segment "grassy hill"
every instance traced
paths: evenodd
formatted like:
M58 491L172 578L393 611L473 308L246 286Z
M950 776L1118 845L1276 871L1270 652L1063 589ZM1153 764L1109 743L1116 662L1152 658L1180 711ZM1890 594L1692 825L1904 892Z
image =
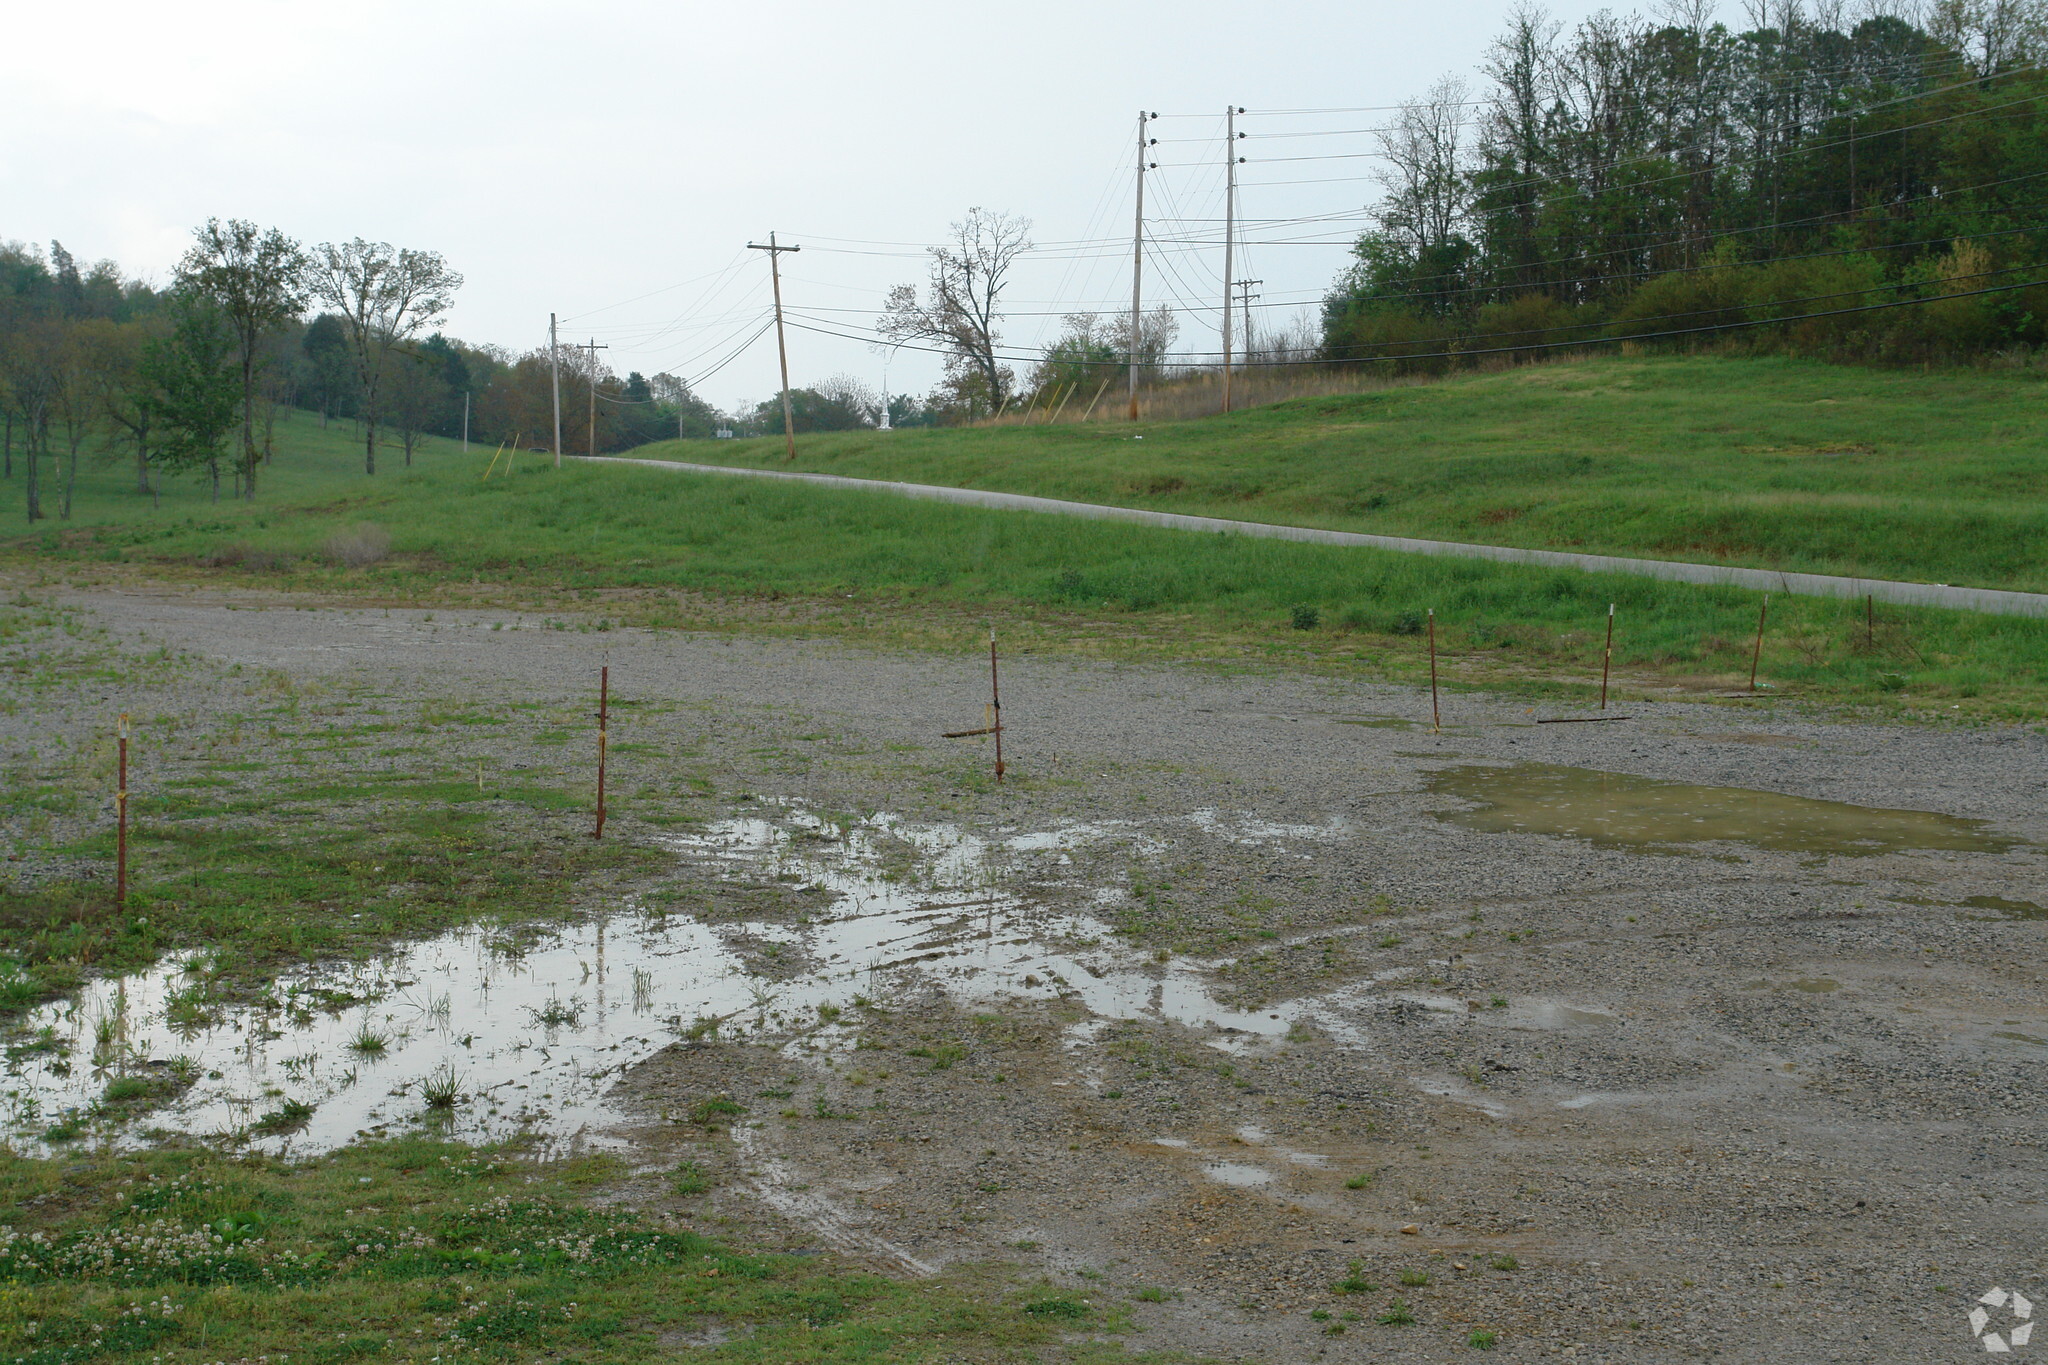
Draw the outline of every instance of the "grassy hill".
M1714 693L1747 679L1758 597L1742 590L962 507L874 493L571 461L561 470L534 454L485 476L492 452L430 441L409 471L389 452L371 479L349 430L300 413L278 427L278 454L254 503L210 502L198 479L167 480L160 500L138 495L118 454L85 466L73 519L22 526L18 482L0 482L0 566L17 581L147 576L340 595L358 601L568 610L571 629L610 620L654 627L822 634L930 648L972 648L984 621L998 621L1011 647L1135 658L1263 662L1413 680L1427 678L1427 614L1433 609L1443 675L1453 682L1580 698L1597 686L1606 604L1620 604L1615 656L1620 695ZM2048 621L1886 607L1869 630L1860 603L1780 596L1772 601L1761 675L1777 693L1905 710L2037 718L2048 701ZM1342 472L1340 450L1375 401L1476 406L1489 385L1520 383L1535 407L1555 411L1553 386L1600 374L1674 376L1670 369L1620 366L1502 377L1187 425L1142 444L1149 469L1173 468L1172 447L1263 464L1275 506ZM1109 429L997 430L807 441L811 459L930 479L949 451L1010 452L1021 470L1034 452L1065 452L1068 482L1047 491L1099 498L1140 479L1121 466L1140 448ZM332 540L368 521L388 532L390 554L367 566ZM1142 500L1247 515L1256 498L1223 505L1195 500L1190 480ZM1325 433L1324 470L1281 453L1307 429ZM1406 468L1420 489L1429 456L1349 457L1348 464ZM1425 446L1453 424L1410 418L1409 444ZM747 454L728 443L697 442L682 454ZM929 468L872 468L925 453ZM1535 475L1517 475L1530 497L1552 491ZM1692 495L1673 489L1666 502L1682 518ZM1444 469L1484 463L1470 455L1440 457ZM1624 404L1631 390L1617 384L1600 402ZM1330 407L1354 413L1348 423L1317 415ZM1371 524L1378 508L1332 524ZM2017 381L1981 380L1993 396Z
M1578 361L1291 403L1194 422L819 434L800 438L795 469L982 488L1262 521L1489 543L2048 591L2048 375L2039 370L1895 372L1775 358L1690 357ZM730 442L662 442L635 453L662 458L783 468L780 438Z

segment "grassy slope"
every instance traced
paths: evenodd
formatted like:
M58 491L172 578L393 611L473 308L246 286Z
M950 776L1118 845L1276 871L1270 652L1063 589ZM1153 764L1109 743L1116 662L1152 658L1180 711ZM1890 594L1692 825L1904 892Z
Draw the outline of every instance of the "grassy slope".
M1581 361L1286 404L1198 422L813 435L800 440L798 468L1362 531L2048 591L2048 483L2041 472L2048 389L2038 372L1885 372L1784 359L1697 357ZM662 442L638 453L676 459L780 467L781 441Z
M280 456L256 505L209 505L200 491L174 488L156 509L130 491L120 469L94 471L73 519L0 540L0 560L76 574L101 560L140 563L155 572L192 572L238 544L274 553L218 570L233 581L426 603L478 598L545 607L608 592L610 613L645 625L823 632L954 648L984 615L997 617L1018 646L1148 657L1262 659L1414 679L1424 673L1423 612L1435 609L1447 678L1580 696L1598 681L1600 620L1610 600L1622 608L1615 657L1624 693L1647 684L1728 688L1747 676L1756 595L1642 580L982 510L869 494L575 463L559 471L529 455L512 477L480 478L490 454L430 446L417 469L365 477L345 431L301 416L279 428ZM1781 597L1773 604L1762 673L1775 686L1829 699L2035 717L2048 690L2048 622L1947 612L1886 610L1867 640L1859 603ZM393 557L364 572L341 571L318 556L332 532L367 519L391 530ZM1314 630L1288 629L1297 607L1313 613Z

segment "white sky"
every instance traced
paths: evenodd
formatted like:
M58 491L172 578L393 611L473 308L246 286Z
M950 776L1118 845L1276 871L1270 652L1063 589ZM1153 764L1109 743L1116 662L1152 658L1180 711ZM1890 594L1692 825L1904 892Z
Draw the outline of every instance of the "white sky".
M308 243L359 236L441 251L467 278L448 332L521 350L543 343L550 309L564 315L564 340L598 338L613 369L702 375L768 317L764 254L743 249L772 230L806 250L785 260L785 304L845 331L869 330L889 285L924 279L921 251L972 204L1031 217L1037 242L1107 241L1035 253L1010 292L1009 347L1027 351L1052 339L1062 311L1127 308L1136 110L1184 115L1152 125L1160 144L1147 215L1221 216L1221 110L1228 101L1256 112L1239 125L1252 133L1369 129L1382 113L1258 113L1389 105L1421 94L1438 74L1473 70L1512 0L1440 0L1436 3L1041 3L1028 7L925 3L592 3L203 0L190 4L84 2L14 6L6 25L15 58L0 89L0 237L63 242L81 261L112 257L129 273L165 279L196 224L215 214L277 225ZM1249 219L1357 211L1373 197L1368 135L1246 139L1240 212ZM1311 304L1339 269L1361 217L1321 225L1246 229L1235 275L1260 280L1261 304ZM1221 247L1205 245L1148 261L1147 298L1210 310L1184 316L1178 350L1215 350ZM883 360L868 344L791 331L792 383L849 371L879 386ZM771 396L777 385L772 333L698 387L719 406ZM937 358L903 351L891 365L890 389L923 393L938 376ZM1220 242L1212 223L1155 228ZM1293 307L1260 307L1260 327L1295 316ZM1576 0L1554 10L1573 22L1596 6ZM1351 158L1279 163L1270 158L1341 153ZM1320 244L1259 245L1290 235Z

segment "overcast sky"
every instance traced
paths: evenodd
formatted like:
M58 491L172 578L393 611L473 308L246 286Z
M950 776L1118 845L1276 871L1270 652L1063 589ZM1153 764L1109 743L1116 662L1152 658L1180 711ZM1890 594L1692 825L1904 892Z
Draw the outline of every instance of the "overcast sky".
M1187 307L1178 350L1213 351L1221 271L1222 108L1242 104L1245 246L1234 274L1261 282L1257 326L1286 322L1330 282L1372 197L1372 111L1418 95L1441 73L1473 71L1512 0L1437 0L1436 4L1042 3L1026 8L949 3L589 4L201 0L187 5L86 2L15 6L6 25L16 57L0 95L0 236L48 244L161 281L206 216L247 217L313 242L359 236L441 251L467 278L448 332L522 351L545 343L548 312L562 314L564 340L599 339L613 368L704 377L762 325L770 303L765 259L744 247L772 230L804 252L786 258L785 302L815 325L866 333L889 285L923 279L921 249L972 205L1028 216L1040 245L1012 287L1006 342L1023 352L1052 339L1063 311L1128 307L1136 111L1164 113L1148 196L1158 233L1196 243L1160 248L1148 266L1147 300ZM878 387L884 359L863 342L791 330L792 382L851 372ZM772 333L699 383L720 406L771 396L777 386ZM891 362L890 389L923 392L938 376L936 358L904 351ZM1278 228L1256 219L1354 215ZM1557 16L1574 22L1595 6L1558 4Z

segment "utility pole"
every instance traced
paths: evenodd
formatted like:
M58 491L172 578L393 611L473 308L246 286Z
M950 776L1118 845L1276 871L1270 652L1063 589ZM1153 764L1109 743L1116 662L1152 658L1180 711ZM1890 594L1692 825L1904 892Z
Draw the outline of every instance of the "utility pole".
M1239 303L1243 340L1243 350L1248 362L1252 351L1253 328L1249 310L1251 300L1262 296L1251 292L1251 286L1262 283L1262 280L1240 280L1235 283L1239 293Z
M1226 109L1226 204L1223 277L1224 285L1223 319L1221 328L1223 367L1222 394L1222 411L1227 414L1231 411L1232 359L1232 309L1234 225L1236 197L1236 168L1244 159L1236 153L1235 142L1245 136L1235 131L1235 117L1244 111L1242 107L1231 106Z
M1147 123L1158 115L1141 111L1138 116L1138 154L1136 171L1135 215L1133 257L1132 300L1129 330L1128 418L1134 422L1139 418L1138 393L1142 330L1141 286L1143 254L1145 174L1148 169L1147 149L1157 141L1147 138Z
M550 313L550 356L554 430L554 455L556 468L560 469L562 454L559 367L559 352L556 314Z
M589 455L594 457L596 453L595 444L595 427L597 372L597 362L596 351L610 347L597 344L593 338L585 347L590 351L589 386Z
M781 246L776 243L775 233L771 231L769 244L749 243L747 248L766 251L770 259L782 387L782 403L787 451L786 460L794 461L796 454L793 433L793 422L781 299L779 285L779 253L801 251L799 246Z

